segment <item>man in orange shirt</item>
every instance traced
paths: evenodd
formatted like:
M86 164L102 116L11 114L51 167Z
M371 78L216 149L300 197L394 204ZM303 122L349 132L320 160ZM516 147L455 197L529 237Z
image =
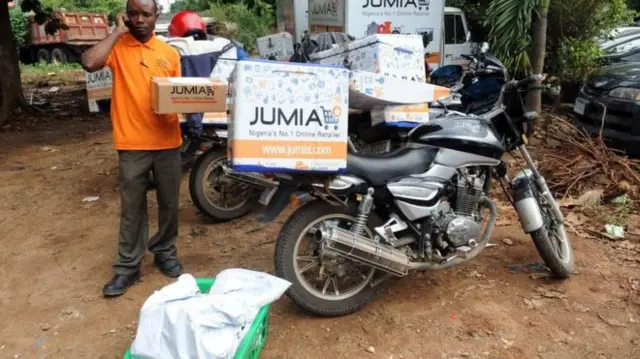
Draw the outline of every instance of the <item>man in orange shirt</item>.
M152 77L180 77L180 58L178 52L169 45L154 36L155 25L159 12L155 0L128 0L125 13L118 16L116 29L107 37L84 53L82 57L82 65L87 71L92 72L102 69L105 65L110 67L113 74L113 85L111 107L114 145L119 157L119 176L121 199L121 213L118 257L114 265L115 276L105 285L103 292L105 296L119 296L140 279L141 262L147 248L148 232L147 200L146 193L149 172L153 171L157 184L158 216L158 232L149 240L148 248L154 255L154 265L169 277L177 277L183 273L183 267L177 257L176 241L178 233L178 211L181 174L180 148L182 139L177 115L158 115L151 109L150 88Z

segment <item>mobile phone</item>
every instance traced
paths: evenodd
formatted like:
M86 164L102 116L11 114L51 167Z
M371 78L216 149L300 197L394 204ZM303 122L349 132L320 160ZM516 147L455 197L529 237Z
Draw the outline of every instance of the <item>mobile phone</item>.
M127 28L131 28L131 24L129 18L127 14L125 14L123 18L124 23Z

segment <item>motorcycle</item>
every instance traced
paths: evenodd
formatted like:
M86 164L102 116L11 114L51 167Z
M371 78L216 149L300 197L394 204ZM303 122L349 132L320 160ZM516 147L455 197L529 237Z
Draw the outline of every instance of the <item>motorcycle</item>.
M568 278L574 269L573 253L560 209L526 147L527 137L521 133L523 124L536 120L537 112L524 112L518 117L512 117L503 102L506 94L521 91L540 77L534 76L522 80L506 82L492 110L482 115L448 114L447 118L418 126L409 133L409 141L405 147L388 154L370 156L348 153L346 172L331 176L312 174L275 174L280 185L272 191L262 222L269 222L276 218L291 201L302 204L285 221L276 240L274 261L276 275L291 282L286 296L304 310L319 316L339 316L354 313L366 306L375 296L384 282L391 278L406 276L410 270L432 270L449 268L473 259L486 247L495 226L498 212L490 196L492 180L499 180L518 215L524 232L530 235L539 254L556 278ZM521 153L528 167L510 179L503 156L516 150ZM508 72L498 59L490 59L484 74L495 71Z
M214 220L225 221L242 217L247 214L259 203L264 205L266 200L260 196L277 188L277 181L258 173L237 173L227 165L226 150L226 131L218 129L203 141L191 143L189 149L199 151L202 144L207 144L209 149L197 156L189 178L189 189L192 201L198 210ZM406 145L407 134L412 128L389 126L383 123L372 125L370 112L349 113L349 144L352 152L375 154L387 153ZM311 54L328 49L334 45L353 40L353 38L343 33L326 32L310 36L307 32L301 42L295 45L295 55L291 58L292 62L308 62ZM462 97L455 92L464 90L467 86L475 86L477 76L475 72L469 72L457 86L453 88L451 98L442 101L432 109L433 117L443 116L445 109L462 109L464 106L483 99L485 94ZM483 63L475 68L479 69L484 68L484 58L494 58L488 54L479 60L475 56L470 58L477 63ZM501 73L485 74L486 78L500 78ZM488 45L484 45L482 52L486 52Z

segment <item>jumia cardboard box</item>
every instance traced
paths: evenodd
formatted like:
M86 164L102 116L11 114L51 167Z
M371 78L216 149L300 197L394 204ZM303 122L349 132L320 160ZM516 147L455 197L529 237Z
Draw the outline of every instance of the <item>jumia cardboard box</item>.
M155 112L159 114L188 113L213 112L226 112L227 108L226 102L227 92L227 85L209 78L193 78L187 77L165 78L153 77L151 87L151 95L152 107Z

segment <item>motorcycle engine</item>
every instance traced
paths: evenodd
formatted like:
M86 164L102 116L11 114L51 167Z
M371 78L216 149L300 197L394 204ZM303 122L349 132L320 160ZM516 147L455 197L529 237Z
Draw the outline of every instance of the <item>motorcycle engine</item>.
M481 234L481 227L478 209L478 205L482 197L485 179L482 175L472 174L465 170L463 170L458 178L454 206L452 207L453 211L448 213L440 224L440 228L444 229L445 240L456 247L468 245L471 240L478 241Z

